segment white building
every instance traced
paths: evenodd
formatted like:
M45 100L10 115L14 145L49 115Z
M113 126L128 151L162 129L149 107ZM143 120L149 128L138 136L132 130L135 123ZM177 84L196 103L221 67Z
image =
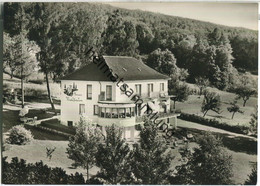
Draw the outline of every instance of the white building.
M102 58L98 58L88 65L66 76L61 79L61 87L63 91L61 95L61 123L70 126L75 126L79 120L81 114L89 118L104 129L104 126L108 126L114 124L118 126L124 127L124 136L127 132L133 138L136 125L142 123L142 116L151 113L158 113L157 121L171 117L176 117L176 114L172 114L170 106L170 96L168 96L168 83L169 77L162 74L154 70L143 63L132 57L110 56L103 56Z

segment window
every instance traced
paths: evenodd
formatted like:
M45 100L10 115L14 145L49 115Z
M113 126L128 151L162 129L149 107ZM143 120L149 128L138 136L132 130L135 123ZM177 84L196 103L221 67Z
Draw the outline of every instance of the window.
M141 84L137 84L135 85L136 93L137 95L141 96L141 91L142 93L141 88Z
M85 112L85 104L79 104L79 114L84 114Z
M106 88L106 100L111 101L112 101L112 86L111 85L107 85Z
M118 109L116 108L112 108L112 118L118 118Z
M153 84L148 84L148 95L150 98L152 91L153 93Z
M67 123L69 127L73 126L73 121L67 121Z
M133 118L135 115L135 107L132 107L131 110L131 114Z
M160 83L160 91L164 91L164 83Z
M119 114L119 118L125 118L125 109L123 108L119 108L119 112L118 110Z
M106 111L105 118L111 118L112 114L112 112L111 114L112 108L106 108Z
M131 112L130 108L126 108L125 110L126 114L125 113L126 117L126 118L130 118L131 116Z
M98 115L99 111L99 109L98 105L94 105L94 115Z
M87 99L91 100L92 98L92 85L87 85Z
M101 117L104 118L105 116L105 108L101 108Z

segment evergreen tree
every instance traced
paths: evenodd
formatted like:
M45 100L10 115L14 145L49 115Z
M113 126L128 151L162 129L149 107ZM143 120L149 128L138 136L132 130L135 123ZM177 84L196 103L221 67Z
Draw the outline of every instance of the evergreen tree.
M80 166L87 170L87 179L89 179L89 171L96 163L95 154L96 156L97 151L97 147L101 142L100 143L101 137L101 131L97 128L93 126L87 121L82 118L81 118L76 130L76 134L74 136L70 137L68 146L67 150L68 158L72 159L74 161L73 165L77 167Z
M211 185L227 185L232 183L231 178L233 174L232 171L232 156L227 153L223 146L221 140L210 134L205 134L199 139L198 144L199 142L199 147L194 148L194 152L187 156L188 162L176 167L177 173L173 179L172 177L173 184Z
M114 184L114 185L118 184L131 183L131 177L130 166L128 160L130 149L128 145L122 137L122 132L119 128L114 125L113 125L109 127L106 127L106 135L104 143L98 145L98 150L96 154L96 157L97 165L100 169L101 170L97 173L96 177L100 178L105 181L103 182L106 184Z
M139 143L134 144L133 150L131 154L131 166L133 174L135 178L135 184L146 184L153 185L164 184L168 184L167 179L170 174L170 167L172 158L171 154L167 150L166 142L163 137L159 137L157 127L150 122L152 121L147 121L144 125L140 132L140 139Z
M248 179L245 181L244 185L256 185L257 183L257 166L256 165L254 166L253 167L250 175L248 175Z

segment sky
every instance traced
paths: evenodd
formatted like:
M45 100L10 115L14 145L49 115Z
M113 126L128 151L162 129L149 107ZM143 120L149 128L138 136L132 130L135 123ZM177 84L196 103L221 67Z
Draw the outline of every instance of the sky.
M160 13L168 15L177 16L199 20L228 26L237 27L242 27L250 29L257 30L258 28L258 3L194 3L196 2L190 3L182 3L156 2L152 3L152 2L142 3L144 2L120 3L112 2L110 3L105 3L116 7L128 9L136 9L153 12Z

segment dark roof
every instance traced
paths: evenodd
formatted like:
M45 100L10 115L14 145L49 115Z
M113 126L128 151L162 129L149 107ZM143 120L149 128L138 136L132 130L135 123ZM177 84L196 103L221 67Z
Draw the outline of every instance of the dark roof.
M124 78L124 80L139 80L162 79L169 79L169 77L160 73L149 67L142 62L132 57L118 56L103 56L102 60L98 60L97 64L93 63L89 64L62 78L60 79L63 80L74 80L97 81L111 81L109 77L109 72L105 70L109 68L111 69L113 74L117 74L119 78L119 79ZM98 65L102 61L103 65Z

